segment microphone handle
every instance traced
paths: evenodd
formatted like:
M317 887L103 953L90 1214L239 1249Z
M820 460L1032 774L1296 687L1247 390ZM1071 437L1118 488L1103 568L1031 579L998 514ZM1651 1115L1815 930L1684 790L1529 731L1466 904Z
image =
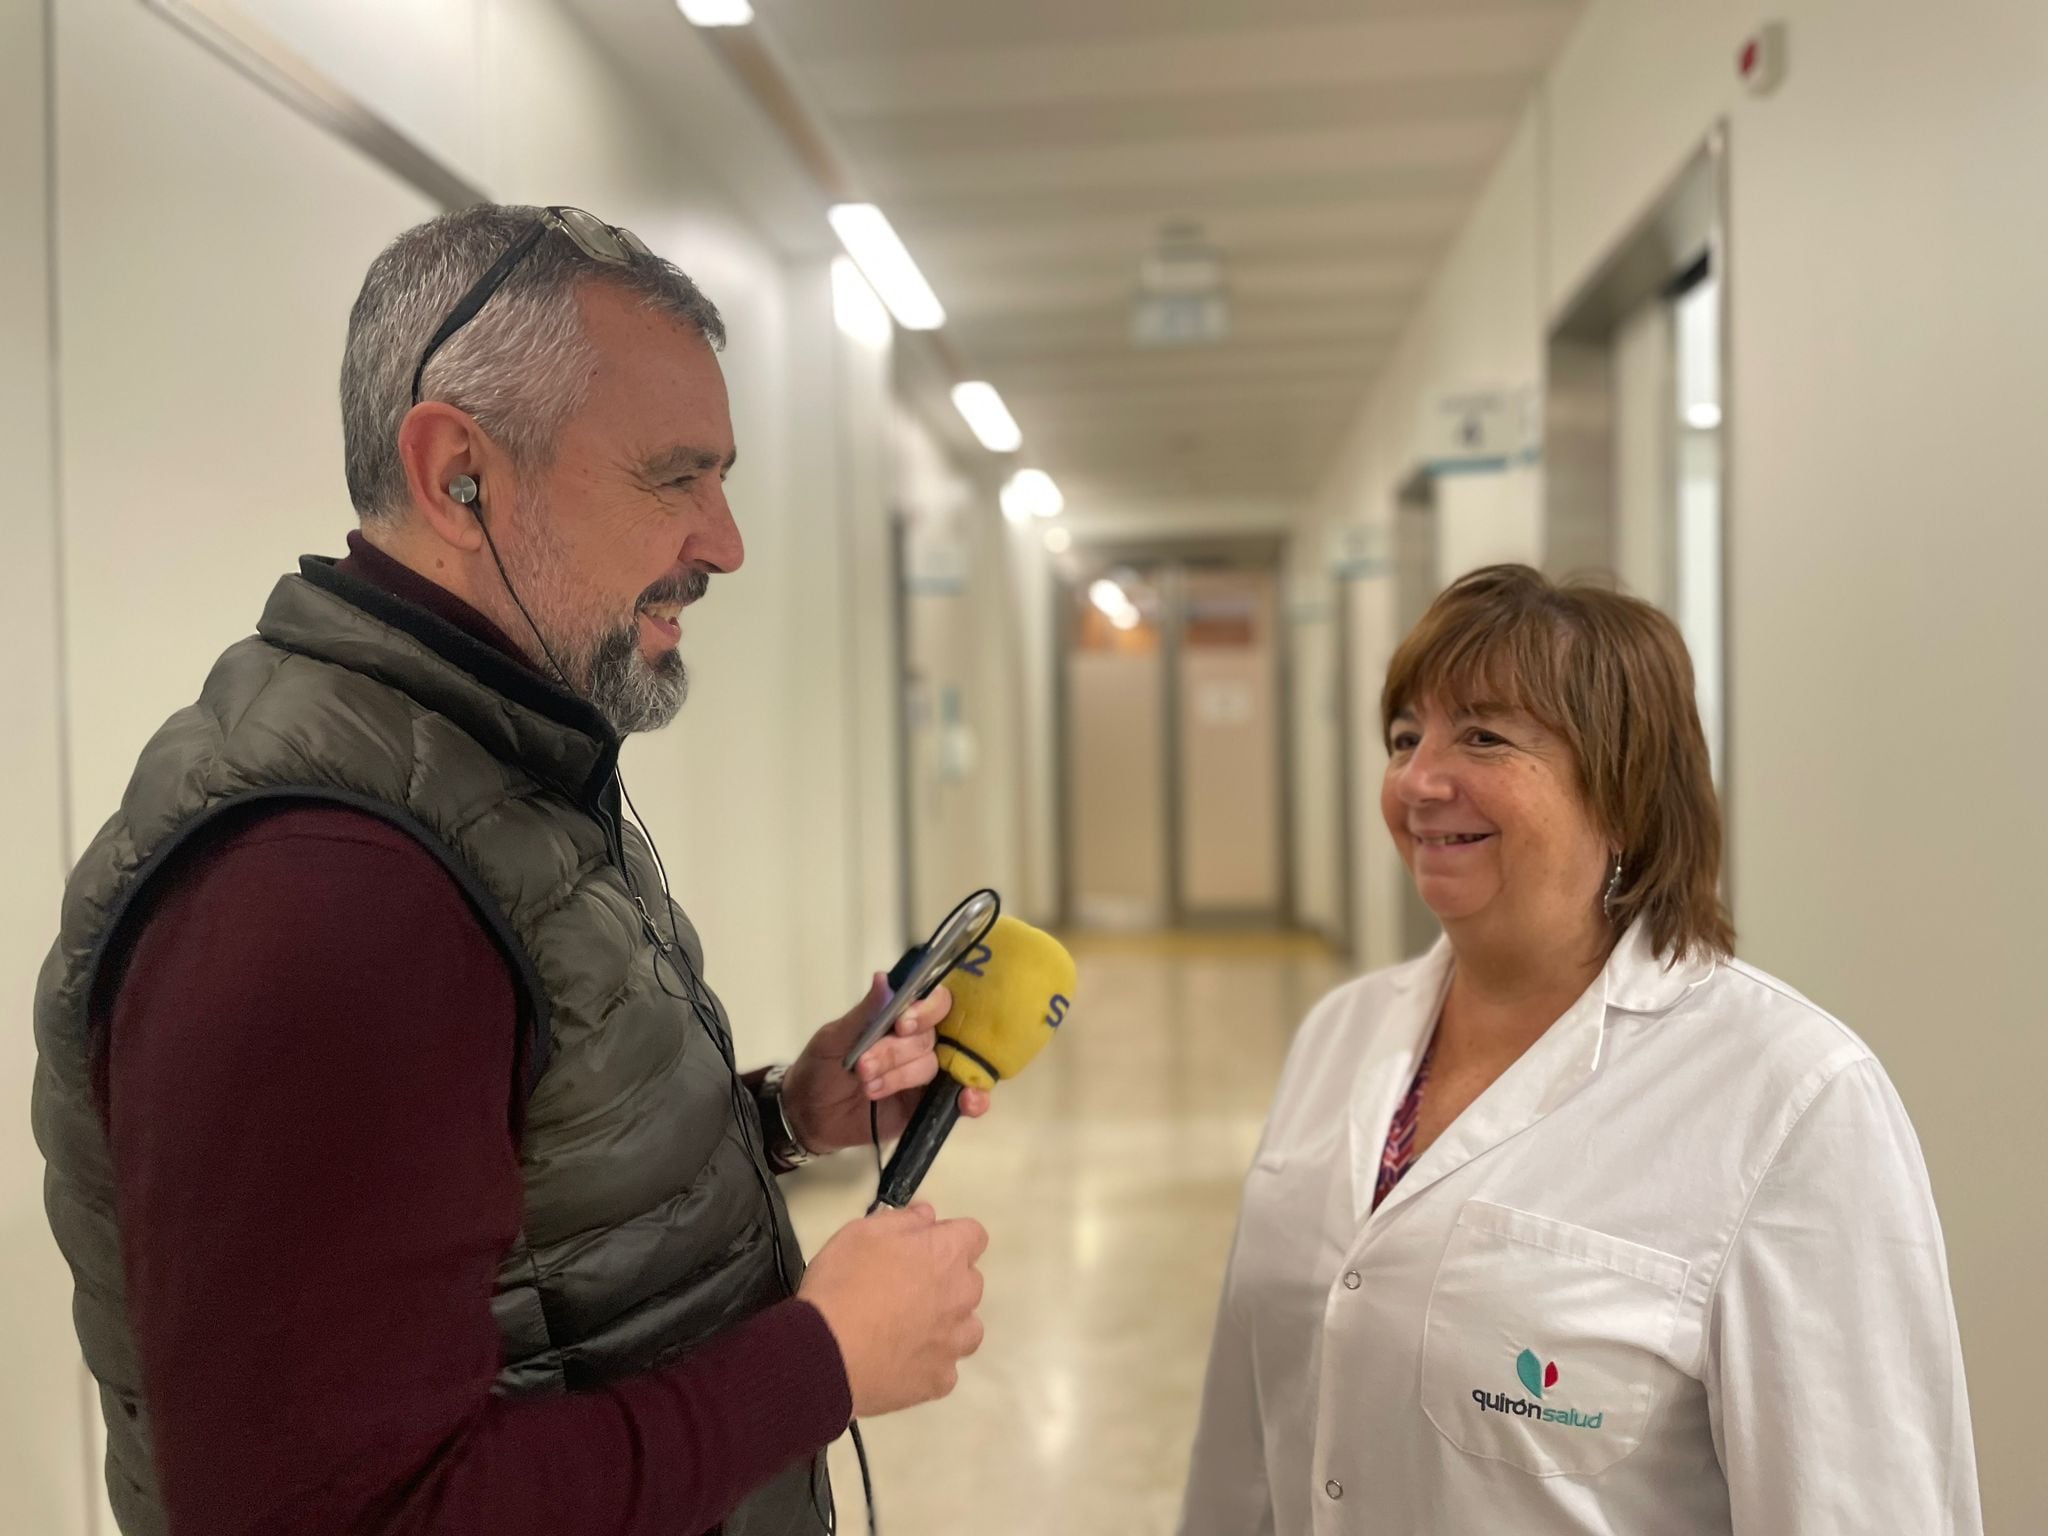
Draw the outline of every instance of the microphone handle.
M962 1084L942 1071L927 1089L885 1169L878 1188L877 1204L899 1209L907 1207L931 1167L939 1151L959 1119Z

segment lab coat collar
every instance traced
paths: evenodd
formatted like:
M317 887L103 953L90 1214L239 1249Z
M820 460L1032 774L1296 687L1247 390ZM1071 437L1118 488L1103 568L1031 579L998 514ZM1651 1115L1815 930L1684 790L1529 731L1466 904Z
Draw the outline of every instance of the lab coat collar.
M1440 938L1429 951L1397 968L1389 979L1393 995L1383 1016L1371 1031L1350 1091L1348 1134L1355 1219L1363 1226L1371 1215L1382 1151L1393 1117L1407 1091L1433 1033L1449 983L1453 957L1447 938ZM1397 1187L1387 1205L1402 1193Z
M1609 1007L1636 1014L1659 1014L1676 1005L1686 994L1706 980L1714 968L1713 960L1690 956L1669 962L1653 950L1647 925L1640 920L1630 926L1609 956L1600 980L1604 1002ZM1428 952L1396 969L1391 978L1392 989L1397 995L1420 994L1441 1000L1454 958L1448 938L1441 935Z
M1713 972L1713 961L1690 958L1669 965L1653 951L1646 927L1639 921L1624 934L1597 980L1420 1158L1378 1213L1370 1212L1379 1161L1389 1125L1434 1030L1454 959L1447 937L1391 977L1395 998L1386 1016L1381 1048L1365 1061L1353 1090L1351 1136L1354 1207L1361 1224L1405 1204L1463 1164L1516 1135L1557 1108L1601 1068L1611 1014L1658 1015L1671 1009Z
M1448 937L1440 934L1433 946L1419 956L1395 968L1390 977L1392 991L1403 995L1415 992L1434 993L1440 1000L1454 958Z
M1653 949L1647 925L1639 920L1630 927L1611 954L1603 975L1607 1007L1634 1014L1658 1014L1668 1011L1711 975L1716 962L1696 953L1668 962Z

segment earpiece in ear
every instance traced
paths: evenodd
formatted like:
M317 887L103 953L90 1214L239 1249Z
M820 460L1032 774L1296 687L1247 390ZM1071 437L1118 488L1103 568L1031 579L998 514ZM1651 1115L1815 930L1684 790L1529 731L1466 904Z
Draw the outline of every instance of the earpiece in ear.
M463 474L452 478L447 485L447 494L457 503L467 505L475 503L479 494L478 482L471 475Z

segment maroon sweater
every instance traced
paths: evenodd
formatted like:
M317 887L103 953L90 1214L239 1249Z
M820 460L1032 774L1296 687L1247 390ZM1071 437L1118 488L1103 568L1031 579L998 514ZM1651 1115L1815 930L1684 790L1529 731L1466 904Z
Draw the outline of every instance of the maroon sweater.
M852 1411L843 1363L823 1317L804 1301L776 1304L672 1365L595 1391L511 1401L492 1395L501 1342L489 1308L495 1272L521 1227L514 978L448 872L415 841L377 818L342 808L274 810L181 857L137 933L108 1021L101 1082L116 1170L130 1313L142 1363L164 1500L174 1532L435 1533L439 1536L691 1536L717 1525L751 1489L835 1439ZM519 653L485 617L353 535L344 568L515 656Z

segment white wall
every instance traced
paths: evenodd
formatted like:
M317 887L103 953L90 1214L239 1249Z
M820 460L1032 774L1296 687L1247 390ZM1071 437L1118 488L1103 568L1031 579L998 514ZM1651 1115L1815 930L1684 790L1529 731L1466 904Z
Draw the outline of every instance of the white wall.
M1544 328L1724 115L1730 128L1730 676L1732 860L1742 950L1847 1018L1886 1060L1920 1129L1943 1212L1972 1388L1989 1530L2048 1529L2048 1472L2032 1432L2044 1357L2034 1306L2048 1254L2033 1171L2048 1161L2037 1086L2048 1072L2048 1036L2033 957L2048 910L2039 875L2048 851L2048 693L2038 573L2048 566L2048 535L2031 448L2047 394L2048 290L2038 280L2048 207L2031 195L2048 131L2048 10L2030 0L1785 0L1768 11L1789 26L1791 73L1774 98L1745 97L1730 62L1763 8L1746 0L1594 0L1318 496L1310 527L1391 518L1394 489L1415 461L1420 413L1445 392L1539 383ZM1390 957L1390 929L1375 916L1397 875L1374 816L1361 831L1367 957ZM1351 637L1375 695L1393 617ZM1377 725L1358 744L1369 765Z
M0 886L0 973L23 1008L55 926L55 895L69 857L109 814L147 734L195 693L214 655L250 629L273 582L304 551L336 553L354 521L343 486L335 385L348 307L375 250L435 207L351 146L315 128L136 0L70 0L0 12L0 186L9 196L0 286L0 446L10 467L10 515L0 523L0 587L10 648L0 778L21 823ZM723 309L732 335L725 362L743 458L731 486L749 557L685 626L694 695L677 729L631 745L626 766L752 1060L784 1055L898 953L898 867L883 426L888 357L855 348L834 327L824 264L790 263L741 214L715 171L720 145L688 142L551 0L381 0L370 16L304 0L254 0L246 7L477 186L504 200L579 202L632 227L691 271ZM0 1267L8 1377L0 1392L0 1530L79 1533L99 1504L63 1274L40 1211L40 1164L20 1112L0 1124ZM53 401L43 223L45 149L54 147L60 350ZM25 1017L0 1052L0 1095L25 1106L32 1048ZM43 16L54 14L55 146L44 134Z
M8 465L8 511L0 520L0 607L10 664L0 670L0 796L13 812L7 861L0 868L0 991L9 1001L10 1027L0 1033L0 1145L0 1354L10 1362L0 1394L0 1530L75 1536L87 1529L82 1370L68 1324L70 1277L52 1241L43 1211L40 1155L32 1142L26 1111L34 1060L28 1001L53 930L64 860L61 782L57 525L53 476L45 109L45 13L41 5L0 8L0 199L10 211L0 230L0 461Z
M1539 563L1543 553L1541 512L1534 494L1534 472L1520 466L1507 470L1438 475L1434 484L1438 582L1444 585L1473 570L1496 563Z
M889 967L902 947L891 599L893 575L886 494L886 399L889 346L872 347L840 333L833 318L828 261L793 271L784 413L806 428L786 434L791 543L770 557L788 561L789 692L776 700L772 724L788 769L779 799L754 801L752 836L769 820L800 856L788 898L796 942L787 952L797 988L794 1017L816 1019L843 1011L870 972ZM685 737L680 750L691 757L711 749Z
M894 536L888 448L890 350L840 336L834 355L838 366L838 474L848 642L837 659L843 681L838 707L847 720L852 756L842 789L841 812L853 829L853 945L862 973L891 964L905 941L901 914L907 873L902 864L900 685L896 639ZM808 658L822 668L830 659L827 645L811 646Z
M1018 885L1012 910L1032 923L1048 923L1059 906L1058 787L1054 607L1056 599L1055 569L1043 545L1043 524L1033 523L1008 529L1008 562L1012 584L1011 663L1015 673L1020 805Z
M169 711L190 701L215 654L250 630L273 581L305 551L336 552L353 519L342 480L336 379L349 302L369 260L392 232L432 212L431 205L346 146L309 125L132 0L81 0L56 8L63 516L72 755L72 850L81 850L114 808L140 747Z
M1425 427L1440 398L1482 390L1524 391L1539 383L1543 348L1538 270L1541 229L1537 191L1541 124L1533 113L1512 138L1425 298L1299 522L1305 561L1296 591L1311 590L1318 561L1323 591L1336 592L1328 556L1344 529L1364 525L1383 567L1351 573L1349 653L1355 781L1344 789L1352 801L1354 903L1349 944L1362 965L1384 965L1402 957L1400 910L1405 873L1381 826L1377 789L1385 758L1378 721L1380 685L1396 639L1390 531L1398 489L1430 455ZM1541 557L1541 477L1533 466L1518 463L1496 474L1442 477L1438 482L1439 573L1445 580L1487 560ZM1297 752L1313 749L1297 731ZM1304 893L1298 864L1297 901Z
M2048 1251L2037 1173L2048 1161L2039 1085L2048 1077L2048 1017L2037 958L2048 907L2040 874L2047 855L2048 626L2039 592L2048 539L2036 452L2048 383L2048 288L2040 281L2048 205L2017 190L2039 186L2048 130L2048 8L2022 0L1957 0L1936 10L1902 0L1811 0L1790 8L1796 72L1780 100L1738 112L1728 321L1733 327L1729 711L1737 914L1750 953L1844 1015L1884 1056L1920 1129L1944 1215L1969 1368L1989 1530L2048 1530L2048 1471L2034 1423L2047 1356L2038 1315Z
M1353 779L1343 790L1349 796L1354 892L1351 950L1354 962L1362 968L1381 966L1405 958L1402 921L1405 869L1390 844L1382 818L1379 792L1388 757L1379 722L1380 692L1396 641L1397 594L1392 573L1377 573L1347 579L1347 623L1338 640L1349 648L1350 714L1355 734L1352 743Z
M1291 569L1283 618L1288 630L1291 740L1294 913L1297 923L1341 944L1349 944L1342 911L1342 865L1346 855L1339 846L1341 815L1338 799L1339 712L1335 599L1320 579L1311 579L1305 592Z
M1802 27L1808 0L1765 6L1754 0L1595 0L1546 80L1533 122L1545 147L1532 189L1542 210L1543 239L1534 271L1546 313L1554 313L1584 283L1600 260L1695 152L1715 118L1739 101L1732 63L1745 32L1766 15L1793 22L1795 68L1811 40ZM1872 0L1869 10L1897 12L1913 0Z
M1043 575L1033 574L1044 553L1014 538L999 512L986 464L960 465L919 420L898 410L891 423L891 501L904 526L907 573L905 661L913 679L907 763L913 826L913 927L926 933L963 897L980 886L994 886L1021 916L1044 894L1024 881L1026 868L1043 869L1048 824L1042 820L1047 790L1033 713L1050 690L1046 678L1029 675L1018 650L1032 592L1043 590Z

